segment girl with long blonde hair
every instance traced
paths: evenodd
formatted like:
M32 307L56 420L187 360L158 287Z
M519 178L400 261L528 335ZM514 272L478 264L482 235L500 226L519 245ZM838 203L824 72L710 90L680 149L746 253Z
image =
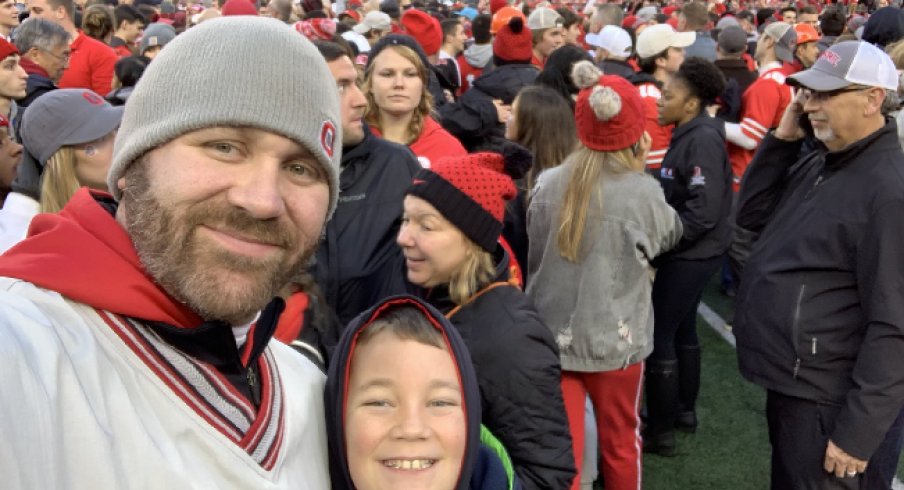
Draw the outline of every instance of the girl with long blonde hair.
M576 101L575 116L580 145L561 166L546 170L538 178L528 209L528 233L531 246L528 261L528 294L533 300L539 313L556 338L562 367L562 391L580 473L584 449L585 399L589 394L594 410L603 465L601 473L608 489L640 488L639 403L644 360L651 351L653 323L651 296L653 269L649 262L678 243L682 227L678 215L666 202L659 184L643 172L645 158L650 146L650 138L644 131L644 110L638 89L621 77L603 75L590 61L576 63L572 79L581 90ZM570 487L579 489L580 477Z
M122 116L122 108L113 106L94 93L83 89L61 89L42 95L30 105L24 116L20 132L25 152L43 166L40 189L40 212L59 212L80 187L87 187L103 191L107 190L106 178L112 159L114 137Z

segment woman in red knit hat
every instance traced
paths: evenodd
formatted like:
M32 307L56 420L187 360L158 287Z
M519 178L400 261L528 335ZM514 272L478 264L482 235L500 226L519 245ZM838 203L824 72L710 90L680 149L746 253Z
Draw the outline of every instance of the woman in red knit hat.
M562 366L562 389L577 461L583 462L585 419L585 398L589 395L594 409L602 464L601 471L607 490L640 488L641 451L639 406L644 360L653 349L653 321L651 295L653 271L651 260L676 245L683 229L677 213L668 205L658 182L644 173L644 163L651 139L644 131L644 108L638 89L621 77L602 74L589 60L576 63L572 79L581 90L576 100L575 115L580 146L562 165L542 172L533 191L528 213L529 248L527 292L556 339ZM578 478L571 489L580 488Z
M513 284L509 267L510 257L498 244L506 201L515 198L516 190L512 177L521 177L530 165L531 158L526 149L509 143L501 154L487 152L438 160L430 169L423 169L415 176L405 198L402 224L397 240L403 251L409 281L423 288L426 299L448 317L464 338L476 370L482 398L483 423L501 442L508 451L516 473L524 490L569 488L575 475L570 439L559 382L560 370L554 339L540 320L529 298Z
M373 133L388 140L408 146L424 167L428 167L435 161L445 156L465 155L466 151L460 142L445 130L431 117L433 110L433 97L428 90L429 76L429 65L422 49L414 39L406 35L389 35L379 40L371 52L366 70L363 89L368 101L365 119Z

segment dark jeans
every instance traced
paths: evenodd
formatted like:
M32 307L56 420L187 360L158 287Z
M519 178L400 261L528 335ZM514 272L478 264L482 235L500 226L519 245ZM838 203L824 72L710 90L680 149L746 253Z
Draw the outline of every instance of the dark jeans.
M890 487L901 448L900 444L904 419L900 415L887 433L886 438L869 460L866 472L853 477L838 478L824 470L823 466L828 440L841 407L783 395L773 391L767 391L766 411L772 455L771 490L827 490L831 489L868 490L886 490Z
M676 346L699 346L696 329L696 311L706 285L718 268L722 261L722 255L712 258L701 260L672 260L665 263L657 270L652 292L652 298L654 313L654 349L649 359L663 361L676 359Z

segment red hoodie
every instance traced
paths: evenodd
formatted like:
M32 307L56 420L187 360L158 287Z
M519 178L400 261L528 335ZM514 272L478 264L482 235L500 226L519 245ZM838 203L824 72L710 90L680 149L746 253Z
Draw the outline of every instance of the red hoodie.
M418 159L422 166L429 168L430 164L445 156L462 156L468 153L459 140L442 128L442 126L429 116L424 119L423 127L421 133L416 140L408 146ZM378 128L370 127L371 130L376 136L383 137Z
M204 323L202 319L187 307L176 301L154 283L141 264L130 238L124 229L96 199L113 203L112 197L105 193L81 188L59 214L39 214L32 220L27 238L0 256L0 276L22 279L43 288L55 291L72 300L128 317L160 322L179 327L194 327Z

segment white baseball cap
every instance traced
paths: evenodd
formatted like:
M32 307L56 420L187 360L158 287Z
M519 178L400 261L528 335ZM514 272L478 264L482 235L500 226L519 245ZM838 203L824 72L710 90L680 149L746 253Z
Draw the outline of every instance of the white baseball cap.
M648 27L641 32L637 39L636 50L638 57L642 59L653 57L669 48L684 48L693 44L696 38L696 32L676 32L669 24L657 24Z
M358 33L363 35L372 30L387 31L391 29L391 19L389 15L380 11L370 11L365 16L360 23L354 26L353 30Z
M598 34L587 34L585 40L589 45L604 49L615 56L622 57L630 57L632 49L632 43L631 38L627 31L617 26L611 25L606 25Z

